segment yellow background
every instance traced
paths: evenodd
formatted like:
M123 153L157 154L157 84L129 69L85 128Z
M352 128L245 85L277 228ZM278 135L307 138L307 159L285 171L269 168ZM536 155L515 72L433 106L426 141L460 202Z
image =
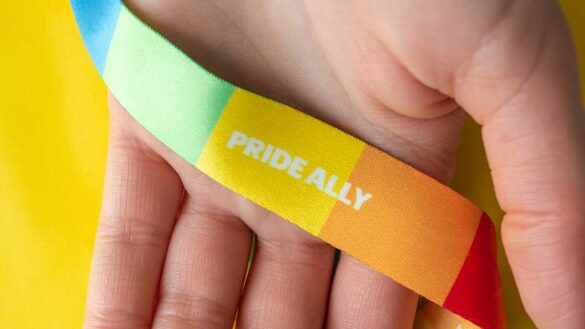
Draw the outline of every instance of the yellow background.
M0 327L12 329L45 328L77 328L81 326L90 259L100 201L106 150L107 129L106 90L90 63L79 36L68 1L47 1L39 0L17 1L2 0L0 4ZM466 129L454 186L483 207L498 221L502 215L495 201L477 127L471 124ZM522 309L505 261L502 257L500 262L504 279L505 299L509 328L532 328ZM581 66L585 68L585 1L565 0L564 6L571 22L580 55Z

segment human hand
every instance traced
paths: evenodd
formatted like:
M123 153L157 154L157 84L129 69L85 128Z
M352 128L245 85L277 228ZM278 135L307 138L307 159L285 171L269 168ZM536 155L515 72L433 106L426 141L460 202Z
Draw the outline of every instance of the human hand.
M138 15L206 67L230 82L290 105L345 130L444 182L449 181L454 155L465 114L460 105L481 124L500 203L507 213L502 230L506 250L527 310L540 327L575 328L584 327L585 271L585 206L580 202L585 191L585 123L571 44L561 13L554 1L412 1L292 2L244 1L155 1L135 0L128 4ZM313 328L326 323L329 328L405 328L411 326L417 299L415 294L342 253L331 287L333 248L216 184L159 143L112 99L110 147L103 205L91 274L85 327L230 327L237 308L240 327ZM241 298L240 294L250 247L252 230L257 236L254 261Z

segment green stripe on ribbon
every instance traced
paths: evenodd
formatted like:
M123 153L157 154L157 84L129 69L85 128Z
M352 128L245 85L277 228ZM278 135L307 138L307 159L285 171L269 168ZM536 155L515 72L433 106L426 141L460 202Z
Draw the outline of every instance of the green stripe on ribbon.
M106 62L103 76L106 83L123 106L129 111L132 116L161 141L191 164L195 164L220 116L234 90L234 86L216 77L194 62L186 55L144 24L124 6L122 6L117 26L113 36Z

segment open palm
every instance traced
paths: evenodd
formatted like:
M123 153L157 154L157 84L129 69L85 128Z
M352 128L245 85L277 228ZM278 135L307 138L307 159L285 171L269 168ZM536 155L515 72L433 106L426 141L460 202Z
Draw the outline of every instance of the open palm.
M500 203L506 212L502 235L526 308L539 327L576 328L585 327L585 209L585 121L570 38L557 3L548 0L446 1L416 0L306 1L133 0L127 4L136 14L212 72L237 85L295 107L364 140L444 182L449 181L460 132L467 113L483 125L484 137ZM333 276L334 249L289 223L220 186L157 141L111 97L110 145L103 205L93 261L85 324L86 328L111 327L136 328L230 328L235 318L241 328L346 328L411 328L418 296L342 252ZM251 248L255 254L245 285L246 269Z

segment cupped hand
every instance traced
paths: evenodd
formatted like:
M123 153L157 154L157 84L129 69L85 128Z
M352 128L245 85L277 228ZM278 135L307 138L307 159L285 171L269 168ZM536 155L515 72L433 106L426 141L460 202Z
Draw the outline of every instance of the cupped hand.
M585 328L585 115L581 103L577 71L570 36L557 2L550 0L433 1L429 0L276 1L132 0L127 3L131 10L209 70L239 86L287 104L327 122L378 147L445 183L450 179L460 132L467 113L480 123L499 202L506 213L501 234L525 307L540 328ZM165 147L134 120L114 98L110 96L110 142L102 211L95 245L85 319L85 328L231 328L235 318L240 328L412 328L418 295L342 253L334 270L334 249L289 223L218 185ZM255 254L244 284L250 250Z

